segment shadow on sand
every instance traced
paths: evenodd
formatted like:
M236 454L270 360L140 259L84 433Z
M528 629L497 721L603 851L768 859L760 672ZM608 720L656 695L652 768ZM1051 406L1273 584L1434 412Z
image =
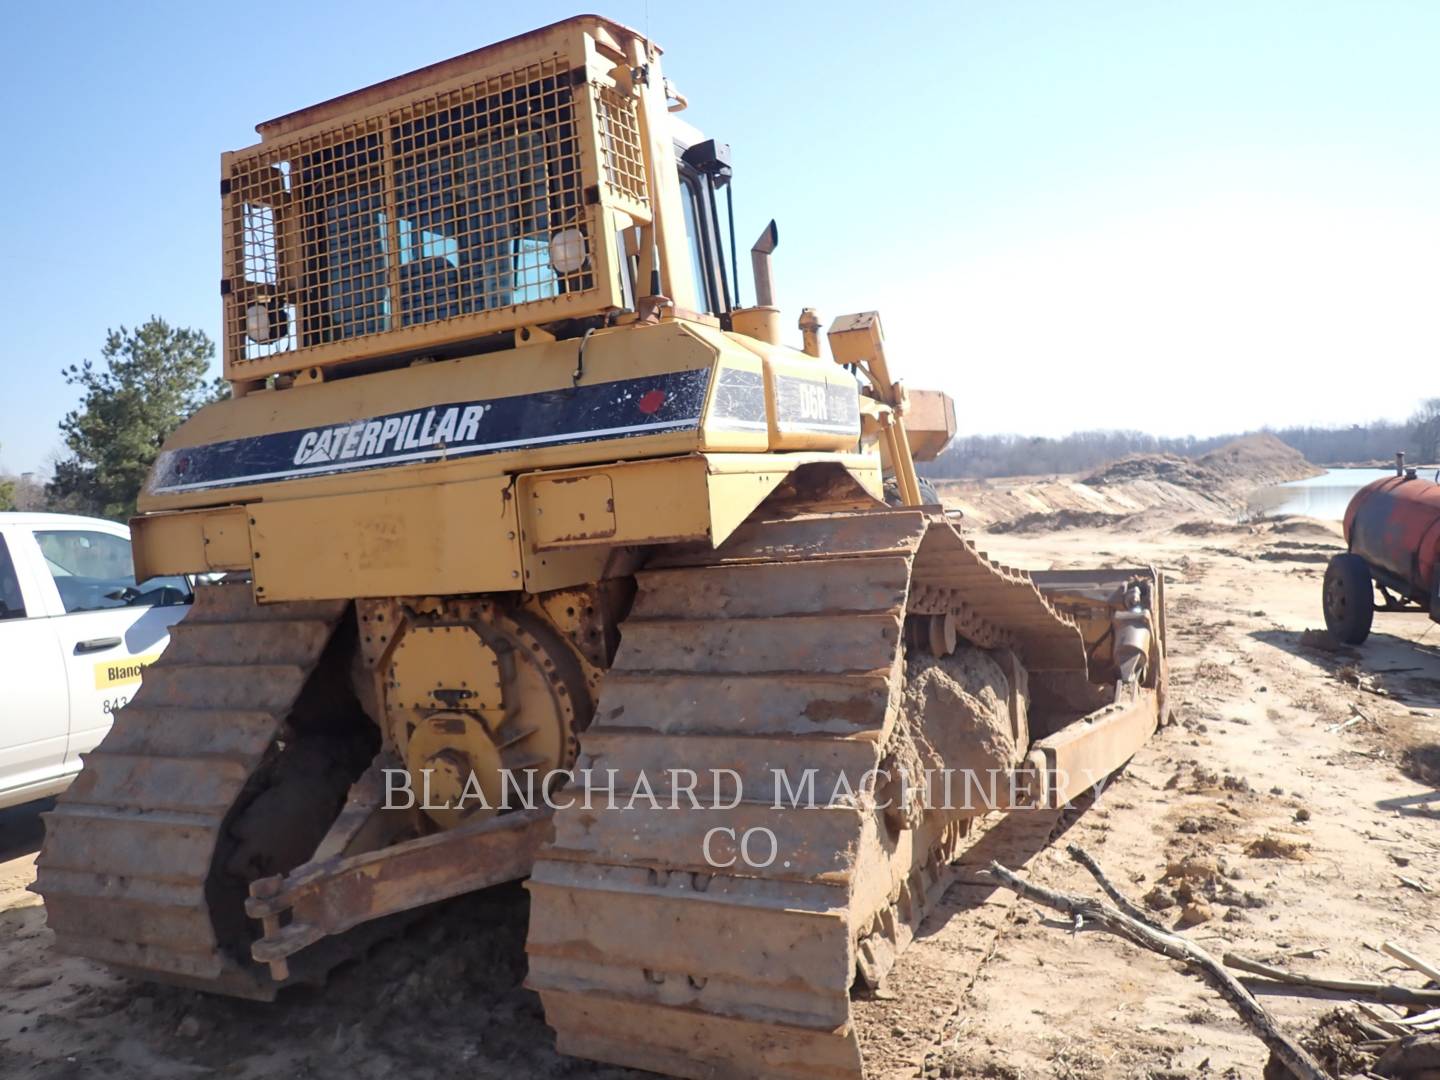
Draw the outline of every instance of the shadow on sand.
M1330 646L1323 648L1304 643L1302 632L1273 629L1252 632L1251 637L1291 653L1341 681L1366 687L1401 708L1440 708L1440 641L1433 645L1424 640L1374 632L1361 646ZM1397 766L1409 777L1436 790L1426 793L1378 801L1377 807L1408 816L1440 820L1440 812L1427 805L1440 802L1440 742L1430 739L1397 747Z
M1251 631L1251 637L1286 651L1333 676L1345 668L1352 669L1356 676L1366 678L1367 684L1401 705L1419 707L1440 708L1440 639L1432 643L1382 632L1372 633L1365 643L1358 647L1335 645L1322 648L1304 642L1305 632L1276 629Z
M44 826L40 816L54 807L56 801L52 798L0 810L0 862L6 861L36 852L40 848L44 833Z

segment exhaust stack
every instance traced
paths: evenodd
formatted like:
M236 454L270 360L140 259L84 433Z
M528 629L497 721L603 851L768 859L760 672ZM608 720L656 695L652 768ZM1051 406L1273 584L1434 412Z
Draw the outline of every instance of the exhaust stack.
M773 344L780 344L779 309L774 306L773 287L770 268L770 257L778 243L778 229L776 223L772 218L751 249L753 275L757 301L754 307L735 309L732 313L732 327L737 332Z
M753 278L756 292L756 304L760 307L772 307L774 304L770 257L778 244L778 229L776 223L772 218L751 249Z

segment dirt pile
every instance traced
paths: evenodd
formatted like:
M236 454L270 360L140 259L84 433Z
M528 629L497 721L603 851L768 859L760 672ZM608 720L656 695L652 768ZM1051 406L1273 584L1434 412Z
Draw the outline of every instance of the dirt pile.
M1045 532L1077 527L1110 527L1120 524L1128 530L1135 516L1161 511L1173 522L1193 519L1233 521L1245 511L1248 496L1257 489L1321 473L1298 453L1270 434L1261 434L1243 437L1195 459L1166 454L1130 455L1086 476L1039 476L936 482L935 486L948 508L960 511L971 525L995 532Z
M1115 525L1125 520L1127 515L1106 513L1102 511L1080 511L1066 509L1050 513L1032 512L1011 520L996 522L988 530L993 533L1038 533L1070 528L1103 528Z
M1195 459L1166 454L1133 455L1119 460L1084 478L1081 483L1096 487L1147 481L1176 485L1225 502L1239 500L1255 489L1317 475L1323 471L1308 463L1301 454L1268 432L1241 437Z
M1258 433L1237 439L1198 458L1201 465L1232 485L1239 484L1249 490L1256 486L1267 486L1306 478L1322 474L1324 470L1308 462L1300 453L1269 433Z
M1198 460L1169 454L1134 454L1110 463L1080 481L1096 487L1140 481L1156 481L1169 483L1195 490L1205 490L1214 485L1215 476L1201 465Z

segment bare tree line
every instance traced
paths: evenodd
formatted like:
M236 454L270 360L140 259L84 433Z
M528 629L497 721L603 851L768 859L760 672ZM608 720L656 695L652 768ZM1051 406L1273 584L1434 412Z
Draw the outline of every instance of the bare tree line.
M1059 438L1001 435L958 436L935 461L919 465L920 474L933 478L978 478L1087 472L1129 454L1170 454L1187 457L1199 456L1236 439L1239 433L1207 437L1160 437L1137 431L1099 431L1078 432ZM1389 464L1402 449L1412 463L1440 462L1440 398L1431 398L1406 421L1381 420L1342 427L1297 427L1266 430L1318 466Z

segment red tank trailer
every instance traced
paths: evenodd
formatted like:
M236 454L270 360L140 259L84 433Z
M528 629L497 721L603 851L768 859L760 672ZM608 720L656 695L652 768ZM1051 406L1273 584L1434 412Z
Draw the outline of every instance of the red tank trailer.
M1332 558L1327 568L1323 588L1323 608L1327 630L1338 640L1351 645L1362 643L1370 633L1378 590L1380 611L1427 611L1433 620L1440 621L1440 598L1437 594L1437 562L1440 558L1440 484L1418 478L1414 469L1405 469L1402 458L1397 458L1396 476L1375 481L1356 493L1347 507L1343 525L1348 551Z

